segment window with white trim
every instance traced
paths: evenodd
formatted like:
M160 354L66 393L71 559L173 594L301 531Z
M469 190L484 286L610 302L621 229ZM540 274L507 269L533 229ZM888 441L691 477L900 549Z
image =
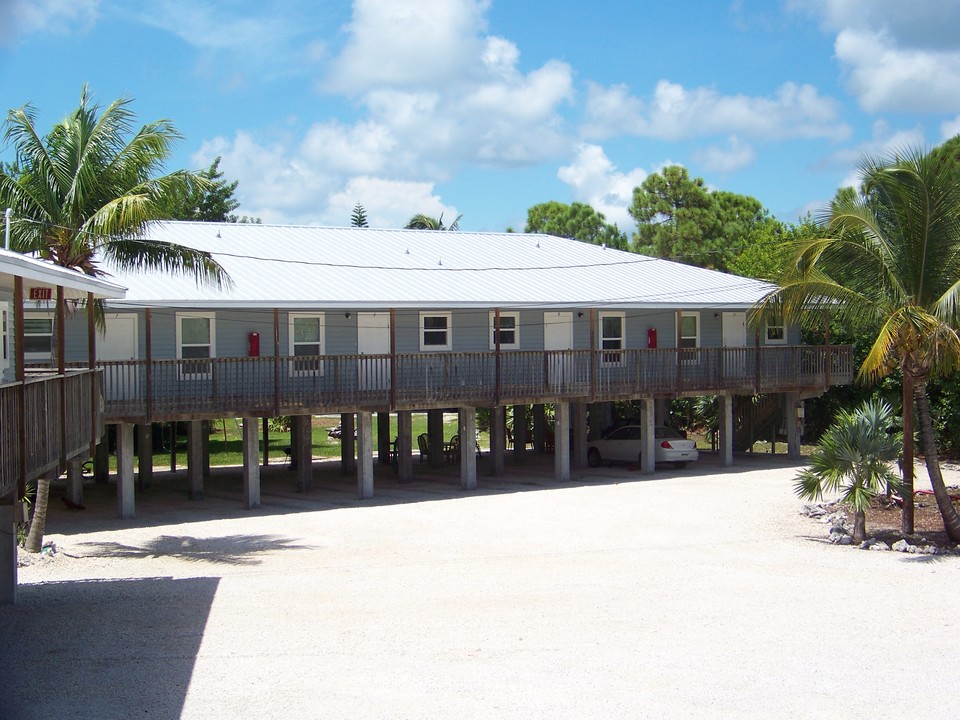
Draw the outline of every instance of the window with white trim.
M187 360L197 359L197 362L184 363L180 365L180 379L206 379L212 377L212 364L202 360L216 357L215 336L215 313L177 313L176 322L177 358Z
M450 312L430 313L421 312L420 317L420 351L439 351L452 349L452 330L451 325L452 317Z
M49 361L52 356L54 319L52 315L44 314L25 314L23 322L23 346L25 362Z
M782 345L787 343L786 337L785 326L783 325L768 324L765 331L766 339L766 344L771 345Z
M619 351L625 349L625 312L600 312L599 317L600 333L600 349L604 351L601 355L601 363L608 366L621 365L623 361L623 353L606 351Z
M682 352L685 350L689 351L698 349L700 345L700 313L697 311L684 311L680 313L678 324L678 347L681 350L681 356L684 362L697 362L699 359L699 354L694 352Z
M290 362L290 376L323 375L323 362L314 357L324 355L324 345L325 323L323 314L289 313L288 321L289 354L294 357L309 357L314 358L309 360L295 360Z
M490 312L489 317L490 341L490 349L495 350L497 346L497 333L499 329L500 349L519 349L520 345L519 336L519 331L520 325L518 312L499 312L499 328L496 327L497 319L495 312Z

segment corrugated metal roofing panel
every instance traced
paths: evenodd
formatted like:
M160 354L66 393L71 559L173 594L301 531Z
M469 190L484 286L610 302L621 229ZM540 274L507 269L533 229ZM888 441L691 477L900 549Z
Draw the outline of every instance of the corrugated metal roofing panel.
M552 236L509 233L490 233L171 222L149 225L147 239L175 243L211 252L233 279L231 287L198 286L192 277L153 273L121 273L107 267L116 281L129 287L126 299L111 304L225 307L421 307L425 308L582 306L655 307L750 306L771 289L767 283Z

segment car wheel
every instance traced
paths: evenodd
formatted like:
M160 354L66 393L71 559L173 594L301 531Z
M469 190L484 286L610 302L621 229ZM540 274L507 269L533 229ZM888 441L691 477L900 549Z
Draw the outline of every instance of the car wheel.
M682 469L686 467L687 463L687 462L683 461L673 462L674 467L678 469Z
M601 463L601 456L599 451L595 448L591 448L588 452L587 460L590 467L598 467Z

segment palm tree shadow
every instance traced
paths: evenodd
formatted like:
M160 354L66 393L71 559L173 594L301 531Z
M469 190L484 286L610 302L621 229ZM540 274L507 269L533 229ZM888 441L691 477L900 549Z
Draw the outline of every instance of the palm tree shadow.
M84 555L90 557L110 557L140 559L170 557L189 561L231 565L253 565L261 562L260 555L279 550L312 549L309 545L295 544L291 539L276 535L233 535L210 538L162 535L141 546L128 545L115 542L88 542L79 544L85 548Z

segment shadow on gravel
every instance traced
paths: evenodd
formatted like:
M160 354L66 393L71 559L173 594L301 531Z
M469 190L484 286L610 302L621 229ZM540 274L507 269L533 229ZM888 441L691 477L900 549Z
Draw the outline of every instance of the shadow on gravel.
M137 559L171 557L189 561L233 565L252 565L260 563L257 554L286 549L311 549L311 546L295 544L291 539L276 535L234 535L210 538L197 538L189 536L173 536L163 535L142 546L134 546L113 542L86 542L78 544L86 557L108 557Z
M163 578L45 583L21 586L18 606L0 606L0 720L20 720L72 718L123 718L146 717L163 720L180 718L219 578L202 577L182 579Z

